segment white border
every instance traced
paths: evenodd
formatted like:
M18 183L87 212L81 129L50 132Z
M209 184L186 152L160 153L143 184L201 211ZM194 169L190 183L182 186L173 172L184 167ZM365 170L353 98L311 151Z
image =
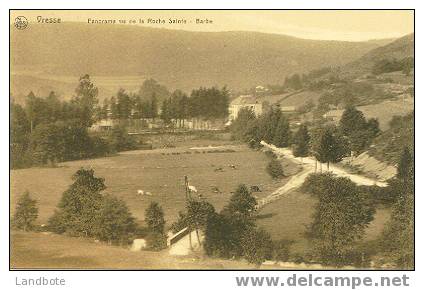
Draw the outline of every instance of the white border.
M420 1L402 0L370 1L360 0L343 2L335 0L317 1L300 0L289 3L287 1L263 0L255 2L241 1L214 1L208 2L192 1L152 1L148 3L130 0L110 1L91 1L75 0L67 3L56 1L8 1L4 0L0 2L1 7L0 14L1 23L0 70L0 87L2 95L0 99L0 134L3 138L0 150L0 158L1 162L0 173L2 177L0 194L1 198L0 202L1 214L0 222L2 237L0 241L0 262L1 284L3 289L9 289L14 287L15 277L38 277L42 275L49 277L62 277L67 279L67 289L94 289L98 288L107 289L151 289L155 288L168 289L229 289L236 288L234 280L235 274L246 275L261 275L265 272L195 272L181 272L177 271L169 272L61 272L9 272L8 241L8 177L9 173L8 162L8 106L9 70L8 65L9 45L8 41L9 25L9 9L45 9L49 8L62 9L74 8L79 9L124 9L161 8L159 9L188 8L209 9L213 8L224 9L240 8L247 9L321 9L327 8L350 9L416 9L416 31L421 32L422 28L422 9ZM412 283L411 289L424 289L424 275L422 267L423 251L420 246L423 242L423 214L421 210L423 203L423 177L421 169L424 159L420 149L423 144L420 132L420 125L424 125L423 118L419 109L416 118L416 177L416 272L407 272ZM416 37L416 108L422 108L420 77L420 69L423 65L422 60L423 44L419 33ZM378 272L325 272L325 275L348 275L377 277L382 274ZM403 272L385 272L381 275L394 276L403 274ZM272 272L272 275L287 276L292 272ZM318 275L319 271L312 274Z

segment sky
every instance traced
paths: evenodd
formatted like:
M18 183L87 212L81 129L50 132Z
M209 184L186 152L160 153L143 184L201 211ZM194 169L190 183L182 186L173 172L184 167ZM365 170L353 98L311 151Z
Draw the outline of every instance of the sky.
M177 11L163 10L110 10L46 11L40 10L24 11L11 11L10 20L12 24L17 16L25 16L28 20L30 25L37 22L37 15L46 18L54 17L61 18L62 22L76 21L86 23L90 25L107 25L88 23L88 19L97 20L115 20L118 26L118 20L126 20L128 25L136 25L172 29L178 29L194 31L254 31L287 35L309 39L360 41L375 39L396 38L414 32L414 16L413 11L401 10L281 10L247 10L243 11L233 10L208 11L204 10L181 10ZM169 19L185 20L184 24L169 23ZM212 23L196 23L196 19L212 20ZM165 21L165 23L147 23L148 19ZM129 20L134 20L135 24L129 24ZM144 19L144 23L139 23L140 19ZM43 24L47 25L61 25L59 24Z

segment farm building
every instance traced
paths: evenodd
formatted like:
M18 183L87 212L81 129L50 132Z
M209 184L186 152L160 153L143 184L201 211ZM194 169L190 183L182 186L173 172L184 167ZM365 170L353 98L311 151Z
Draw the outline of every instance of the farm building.
M204 240L204 233L199 230L197 235L195 230L191 231L187 228L185 228L175 234L168 234L167 245L169 249L169 253L172 255L182 256L183 255L187 255L195 251L202 251L202 246L201 244Z
M331 110L324 114L323 113L323 118L324 118L330 121L339 122L342 116L343 112L343 110Z
M91 126L90 129L91 131L100 132L108 131L112 129L116 122L112 119L102 119L104 120L100 120Z
M257 98L251 95L241 95L235 99L230 103L229 112L229 117L230 121L232 121L236 119L240 110L244 108L250 108L255 114L257 116L261 115L263 110L262 102L258 101Z
M296 106L280 106L280 110L284 113L294 113L296 110Z

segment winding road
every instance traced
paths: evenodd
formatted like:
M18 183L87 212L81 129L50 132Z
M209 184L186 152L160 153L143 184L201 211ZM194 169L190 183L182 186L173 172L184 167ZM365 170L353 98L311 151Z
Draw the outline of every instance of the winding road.
M277 156L286 158L302 166L302 170L298 173L292 176L286 184L276 190L269 195L259 200L258 201L258 209L290 192L292 190L298 188L302 185L309 174L315 172L315 159L311 157L305 157L302 159L294 156L291 150L287 148L279 148L271 144L261 141L261 145L273 151ZM329 169L334 175L348 178L358 185L366 185L368 186L375 185L382 187L388 186L386 182L380 181L357 174L350 173L340 167L334 165L330 165Z

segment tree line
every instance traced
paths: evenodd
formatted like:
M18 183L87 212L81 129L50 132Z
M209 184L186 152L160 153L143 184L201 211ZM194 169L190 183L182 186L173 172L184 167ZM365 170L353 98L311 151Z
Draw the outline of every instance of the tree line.
M288 119L281 111L278 107L271 107L269 111L258 117L249 108L245 108L240 111L236 119L232 124L230 129L234 138L246 142L253 148L259 148L261 140L279 147L292 147L294 155L298 157L314 156L316 160L322 163L326 163L328 168L330 163L336 163L340 161L351 153L358 154L368 149L372 142L380 133L378 120L374 118L366 119L361 111L357 110L355 106L347 106L343 113L338 125L330 124L323 124L308 128L307 124L301 124L295 132L293 132Z
M210 88L201 88L193 90L189 96L184 92L176 89L173 93L163 94L161 98L158 98L154 90L151 96L147 97L141 93L129 93L122 89L118 91L117 95L110 98L105 99L99 111L99 119L118 119L122 120L131 119L144 119L142 118L154 119L160 117L166 124L170 124L172 120L180 125L186 120L192 118L197 118L206 120L217 119L224 119L228 116L229 93L226 88L219 89L214 87ZM160 99L162 102L159 109Z
M110 118L119 120L132 118L136 119L145 118L154 119L160 117L168 124L172 121L180 124L189 118L197 118L206 119L225 118L228 114L229 94L227 88L201 88L193 90L190 97L178 90L170 94L166 88L152 79L144 81L138 93L131 94L122 89L118 91L116 97L105 99L103 105L99 106L98 95L98 89L91 80L89 75L84 75L79 79L79 83L75 90L75 94L69 101L61 100L57 94L52 91L45 99L30 92L23 106L12 101L11 108L10 144L11 160L11 168L22 168L37 165L51 164L64 161L104 156L119 151L134 149L138 146L134 139L127 134L127 129L124 123L117 125L108 133L98 134L90 133L87 129L99 120ZM161 113L159 116L159 100L163 100Z
M398 161L396 176L389 180L389 186L381 188L376 186L357 186L348 178L336 177L330 173L318 174L313 174L309 176L302 186L303 191L314 196L318 199L313 216L312 224L308 226L306 237L307 236L311 246L306 259L315 260L325 264L338 266L351 265L363 268L369 267L372 259L376 265L390 264L391 266L403 269L412 269L414 265L414 167L412 154L406 147ZM374 218L375 211L378 206L391 207L391 214L389 220L385 225L382 232L376 241L364 241L365 230Z
M162 106L161 119L163 119L165 123L169 124L173 119L180 127L186 119L194 118L207 120L220 119L224 119L228 116L229 96L229 92L224 86L221 90L215 87L209 88L201 88L192 91L190 97L189 97L183 92L179 90L174 91L170 97L170 98L164 100Z
M384 73L388 73L397 71L401 71L406 75L408 76L414 68L414 58L412 57L404 57L406 58L398 59L382 59L374 63L373 67L372 68L372 72L377 75L380 74Z
M126 133L125 128L117 127L104 136L89 134L88 129L97 119L98 90L88 75L84 75L80 79L74 95L70 101L62 100L52 91L47 98L37 97L31 92L26 98L24 106L12 102L11 107L10 145L11 159L11 168L21 168L36 165L53 164L57 162L103 156L118 151L135 148L135 141Z

